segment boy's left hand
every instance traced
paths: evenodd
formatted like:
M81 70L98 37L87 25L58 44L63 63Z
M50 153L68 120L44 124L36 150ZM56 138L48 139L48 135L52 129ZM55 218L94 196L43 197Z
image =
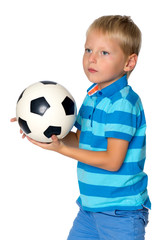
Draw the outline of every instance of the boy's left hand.
M42 148L47 150L51 150L56 152L60 152L60 151L64 144L63 145L62 141L59 140L56 135L54 135L50 138L52 138L52 142L50 143L43 143L36 141L32 139L27 136L26 137L29 141L35 145L36 145Z

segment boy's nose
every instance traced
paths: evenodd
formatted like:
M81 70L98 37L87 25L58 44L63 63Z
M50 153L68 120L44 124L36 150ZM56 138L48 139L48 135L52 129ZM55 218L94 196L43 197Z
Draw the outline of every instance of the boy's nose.
M96 54L92 53L91 53L89 58L89 62L92 63L96 63L97 61L97 59Z

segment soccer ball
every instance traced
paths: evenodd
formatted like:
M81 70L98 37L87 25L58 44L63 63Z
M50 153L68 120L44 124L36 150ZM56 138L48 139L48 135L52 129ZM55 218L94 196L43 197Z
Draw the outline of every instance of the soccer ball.
M75 122L76 116L76 104L74 99L67 89L61 85L55 82L49 81L42 81L34 84L30 86L23 91L18 99L16 109L16 117L20 127L24 133L33 139L40 142L44 142L48 143L52 141L51 137L54 133L60 139L66 136L73 126Z

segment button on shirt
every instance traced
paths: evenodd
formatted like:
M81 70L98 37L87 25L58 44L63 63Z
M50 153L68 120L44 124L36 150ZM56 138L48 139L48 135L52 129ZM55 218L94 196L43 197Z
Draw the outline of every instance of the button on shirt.
M118 172L113 172L90 166L86 164L79 162L77 168L80 196L78 200L84 210L96 212L119 209L120 210L132 210L139 209L143 206L150 208L151 204L148 196L147 187L148 177L143 171L146 155L146 122L143 107L139 97L128 84L126 75L100 91L98 91L98 87L95 83L88 89L87 94L79 111L75 125L81 132L79 144L79 148L95 151L107 151L107 140L109 137L121 139L128 141L129 145L127 153L124 162Z

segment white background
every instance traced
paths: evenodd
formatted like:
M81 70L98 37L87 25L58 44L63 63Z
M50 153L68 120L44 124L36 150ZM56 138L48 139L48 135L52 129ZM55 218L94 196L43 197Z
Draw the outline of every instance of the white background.
M2 0L0 4L0 100L0 224L0 240L7 240L49 240L54 239L65 240L71 227L78 210L75 201L79 193L76 174L76 161L66 158L55 153L43 150L33 145L26 140L21 139L17 123L10 123L9 119L15 116L16 102L22 90L32 83L42 80L52 80L58 82L67 87L74 97L79 108L90 84L83 73L82 64L82 57L84 49L85 33L89 25L94 19L103 15L115 14L130 15L143 33L143 43L138 63L135 70L130 76L129 83L141 97L145 110L147 122L147 157L145 169L149 177L149 192L152 203L152 210L150 214L150 222L147 228L146 240L160 239L158 219L160 194L159 189L159 146L158 142L159 126L159 69L160 42L159 25L159 2L155 0L150 1L106 0L84 0L79 1L71 0L60 0L56 1L44 0L29 0L25 1L19 0Z

